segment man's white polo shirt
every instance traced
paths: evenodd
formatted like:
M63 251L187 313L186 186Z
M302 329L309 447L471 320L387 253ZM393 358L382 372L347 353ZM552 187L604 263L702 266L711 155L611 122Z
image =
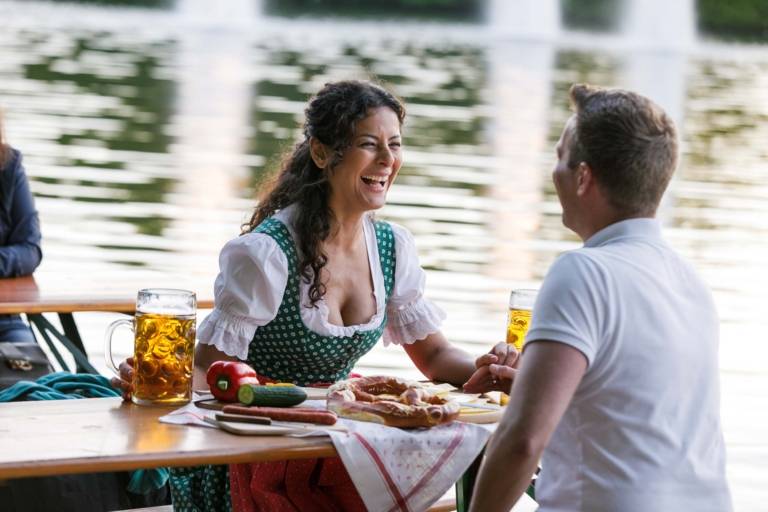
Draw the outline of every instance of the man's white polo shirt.
M630 219L609 226L589 238L583 248L560 255L546 276L536 302L527 344L548 340L567 344L583 352L589 366L570 404L544 453L536 494L542 512L568 511L675 512L731 511L731 500L725 477L725 452L720 424L718 358L719 321L710 292L694 270L666 244L656 219Z

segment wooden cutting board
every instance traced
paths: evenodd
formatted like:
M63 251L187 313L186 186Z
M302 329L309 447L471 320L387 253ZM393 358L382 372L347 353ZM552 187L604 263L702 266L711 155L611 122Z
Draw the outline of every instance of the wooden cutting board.
M307 393L307 400L326 400L327 398L328 390L329 389L325 388L300 387Z
M251 424L212 420L211 423L223 430L230 433L240 435L263 436L278 436L307 433L307 429L299 428L291 428L279 426Z
M457 400L461 403L466 403L468 406L462 406L458 420L470 423L486 424L500 421L506 408L497 404L501 398L498 392L481 395L468 395L458 392L451 392L444 397ZM475 405L478 407L469 407L469 405Z
M505 410L504 406L496 410L488 410L469 408L462 408L460 411L458 420L463 422L481 424L495 423L501 420Z
M313 433L326 433L330 430L333 430L346 432L346 428L339 425L330 426L326 425L321 426L317 425L302 423L297 423L294 425L286 424L282 421L280 425L265 425L241 422L237 421L221 421L206 417L205 421L227 432L239 435L264 436L276 436Z

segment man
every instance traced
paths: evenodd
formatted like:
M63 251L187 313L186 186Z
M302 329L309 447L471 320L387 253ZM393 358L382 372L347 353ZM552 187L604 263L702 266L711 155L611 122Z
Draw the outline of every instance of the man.
M471 511L508 511L526 489L542 455L542 470L535 489L541 511L699 512L732 510L725 474L725 453L719 417L718 318L709 290L690 266L663 241L655 213L678 160L674 124L658 106L636 93L574 85L569 92L577 113L568 121L557 145L558 162L552 176L563 210L563 223L584 241L584 247L559 256L542 284L507 411L487 450L472 501ZM491 364L488 371L498 379L512 379L514 370Z

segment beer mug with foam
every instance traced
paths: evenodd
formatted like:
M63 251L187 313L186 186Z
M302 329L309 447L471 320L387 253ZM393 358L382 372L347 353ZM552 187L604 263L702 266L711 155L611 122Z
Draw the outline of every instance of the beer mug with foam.
M159 288L139 290L137 298L135 318L131 319L119 319L108 326L105 336L105 357L107 365L119 376L119 371L112 357L112 335L119 326L128 326L134 333L134 365L132 402L142 405L180 405L190 401L192 394L193 357L196 335L196 296L192 291Z

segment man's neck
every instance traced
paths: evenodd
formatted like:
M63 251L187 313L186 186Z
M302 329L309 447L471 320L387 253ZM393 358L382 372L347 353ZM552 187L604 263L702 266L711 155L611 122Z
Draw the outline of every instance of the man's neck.
M620 214L614 211L612 212L607 212L603 215L597 216L586 223L577 230L574 230L584 243L595 234L609 226L625 220L641 218L655 218L655 212L650 214L636 214L632 215Z

